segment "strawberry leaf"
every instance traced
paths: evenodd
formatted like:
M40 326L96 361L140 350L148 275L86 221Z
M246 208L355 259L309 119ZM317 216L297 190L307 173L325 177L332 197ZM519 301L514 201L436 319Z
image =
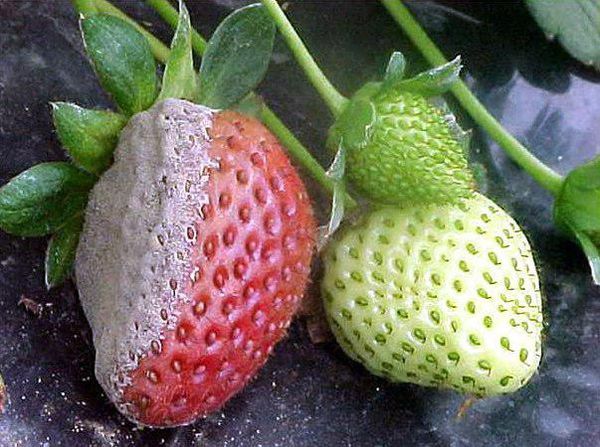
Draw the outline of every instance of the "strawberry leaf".
M65 162L50 162L36 165L15 177L7 184L0 188L0 228L9 233L20 236L43 236L56 232L74 216L83 212L87 202L88 193L94 183L94 177Z
M525 0L532 15L549 38L557 38L561 45L574 57L585 64L600 70L600 0L571 0L567 1L545 0Z
M598 249L600 245L600 157L599 157L571 171L565 179L554 205L554 218L558 226L577 241L581 246L588 258L595 284L600 285L600 257Z
M386 86L388 88L396 88L421 94L425 96L436 96L445 93L453 84L458 78L462 67L460 55L454 59L440 66L423 72L412 78L400 81Z
M402 80L404 76L406 65L406 61L404 56L400 51L395 51L390 58L385 74L384 79L384 83L394 83Z
M275 33L275 25L262 5L251 5L235 11L224 20L219 26L208 43L202 62L200 72L200 103L213 108L227 108L239 101L258 85L266 73L272 51Z
M192 101L197 101L199 94L199 81L194 69L192 52L191 29L190 19L188 11L183 2L180 0L179 5L179 20L176 31L171 44L171 50L166 65L163 77L162 88L158 98L158 101L168 98L175 98L186 99Z
M70 103L57 102L52 104L53 118L58 137L62 145L68 152L75 164L88 172L99 175L110 166L113 152L116 146L121 131L127 122L126 116L108 111L86 109Z
M125 115L132 115L148 108L153 104L158 92L158 80L156 74L156 64L147 40L131 25L120 19L106 14L98 14L81 20L81 27L87 53L91 60L101 83L103 87L113 98Z
M78 242L83 223L83 215L78 215L69 221L53 235L49 242L46 254L45 267L45 281L48 289L58 286L68 279L72 272Z

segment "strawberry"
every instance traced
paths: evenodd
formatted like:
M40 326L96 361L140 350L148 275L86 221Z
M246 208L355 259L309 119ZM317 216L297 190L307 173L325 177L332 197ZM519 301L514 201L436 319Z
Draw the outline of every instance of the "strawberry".
M115 162L92 189L76 259L76 276L82 304L93 331L96 354L96 375L108 396L128 418L142 425L163 427L186 424L219 408L245 386L267 359L273 347L284 335L307 284L316 231L311 205L303 184L275 138L255 119L230 111L217 111L182 100L168 99L133 117L125 128L115 153Z
M328 145L335 148L343 144L347 150L346 176L361 194L376 202L387 204L435 203L439 204L451 202L470 196L474 183L472 175L468 168L464 135L450 113L431 103L430 99L419 92L408 91L396 86L390 87L376 83L370 83L358 91L330 131Z
M456 205L431 205L403 208L384 208L371 213L332 242L324 255L325 270L322 287L326 312L333 332L347 354L374 373L394 381L409 382L427 386L446 387L480 396L487 396L511 392L526 384L537 369L541 354L542 308L537 271L528 241L513 219L489 199L479 194Z

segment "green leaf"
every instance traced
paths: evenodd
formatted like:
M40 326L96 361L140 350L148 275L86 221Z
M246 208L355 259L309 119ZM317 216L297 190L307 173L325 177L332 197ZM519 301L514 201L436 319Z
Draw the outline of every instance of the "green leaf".
M53 235L49 242L46 254L45 267L45 280L47 288L50 289L60 285L69 278L72 272L79 238L83 224L83 215L78 215L69 221Z
M266 73L272 51L275 32L275 25L269 15L261 5L251 5L235 11L224 20L216 30L209 42L201 64L200 77L200 102L212 108L227 108L239 101L258 85Z
M346 159L346 150L342 141L339 146L338 150L332 163L326 174L334 181L334 186L330 217L328 224L321 232L318 245L320 251L330 237L339 227L343 219L345 212L345 200L346 190L344 178Z
M445 93L453 84L458 78L462 67L460 55L454 59L440 66L423 72L412 78L391 84L386 88L396 88L421 94L425 96L436 96Z
M53 118L58 137L62 145L68 152L75 164L89 172L98 175L108 168L112 161L113 152L116 146L122 129L127 122L127 118L123 115L108 111L86 109L71 103L57 102L52 104Z
M88 193L95 181L94 177L65 162L49 162L36 165L15 177L0 189L0 228L9 233L20 236L42 236L56 232L74 216L83 212L87 202Z
M557 38L563 47L574 57L585 64L600 70L600 0L526 0L526 4L536 21L549 38Z
M334 187L334 192L332 202L332 207L330 219L328 225L328 236L334 233L342 222L344 214L344 197L346 191L344 177L345 172L346 152L342 142L330 167L327 172L327 175L335 182Z
M158 93L158 81L156 73L156 64L147 41L134 27L122 20L113 16L105 14L98 14L81 20L81 27L87 53L93 64L103 88L110 94L123 112L129 116L149 108L154 102Z
M369 140L376 117L375 107L372 101L372 97L378 93L382 87L382 83L367 83L355 93L342 113L330 130L327 142L327 146L333 151L338 151L342 140L344 141L344 146L347 151L364 147Z
M171 50L166 65L163 77L162 88L157 101L163 100L167 98L175 98L186 99L192 101L197 101L199 96L199 79L194 69L192 51L191 28L189 13L182 0L179 0L179 20L176 31L171 44Z
M595 285L600 285L600 254L597 246L585 233L572 229L572 233L582 248L588 260L589 265L593 280Z
M554 220L560 228L575 239L582 247L590 263L595 283L600 285L600 257L598 251L600 244L600 157L597 158L575 169L568 174L563 183L554 205Z
M399 51L395 51L390 58L385 74L384 79L384 83L395 82L401 81L404 76L406 65L406 60L403 54Z

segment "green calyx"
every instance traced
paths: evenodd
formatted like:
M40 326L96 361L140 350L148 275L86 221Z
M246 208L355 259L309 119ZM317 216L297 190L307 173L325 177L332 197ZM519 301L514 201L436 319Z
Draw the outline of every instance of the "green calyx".
M77 215L83 213L87 200L88 193L95 181L95 177L88 174L69 163L63 162L48 162L39 164L23 172L0 188L0 228L8 233L25 237L38 237L52 234L63 227L68 220Z
M96 14L87 18L83 18L80 23L86 50L103 88L108 92L124 114L130 116L149 108L157 98L158 92L158 79L156 75L156 64L149 45L144 37L130 25L120 19L104 14Z
M74 164L93 174L99 175L112 164L112 155L122 129L128 121L126 116L109 111L86 109L71 103L57 102L51 104L54 124L58 138L65 149L69 154Z
M403 79L404 62L400 53L393 54L383 83L368 83L355 94L330 131L328 146L333 147L343 144L347 152L346 176L358 191L372 200L383 204L428 203L453 203L472 194L474 182L467 160L468 140L448 111L433 104L431 98L444 92L458 76L461 62L458 58L448 64L420 74L410 79Z

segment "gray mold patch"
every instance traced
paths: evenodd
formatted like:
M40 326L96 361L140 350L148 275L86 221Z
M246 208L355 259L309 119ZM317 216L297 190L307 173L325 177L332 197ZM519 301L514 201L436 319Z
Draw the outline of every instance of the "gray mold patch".
M177 321L179 304L192 300L186 293L193 268L191 258L196 231L195 224L200 217L202 205L208 202L209 167L218 167L218 162L208 156L209 138L207 131L212 124L213 110L181 100L166 100L133 117L124 130L115 153L115 162L95 186L91 194L76 259L76 274L81 303L92 329L96 354L96 377L113 402L120 403L123 390L130 382L129 374L150 350L153 342L156 350L166 330L173 329ZM120 410L128 414L127 408L121 403Z

